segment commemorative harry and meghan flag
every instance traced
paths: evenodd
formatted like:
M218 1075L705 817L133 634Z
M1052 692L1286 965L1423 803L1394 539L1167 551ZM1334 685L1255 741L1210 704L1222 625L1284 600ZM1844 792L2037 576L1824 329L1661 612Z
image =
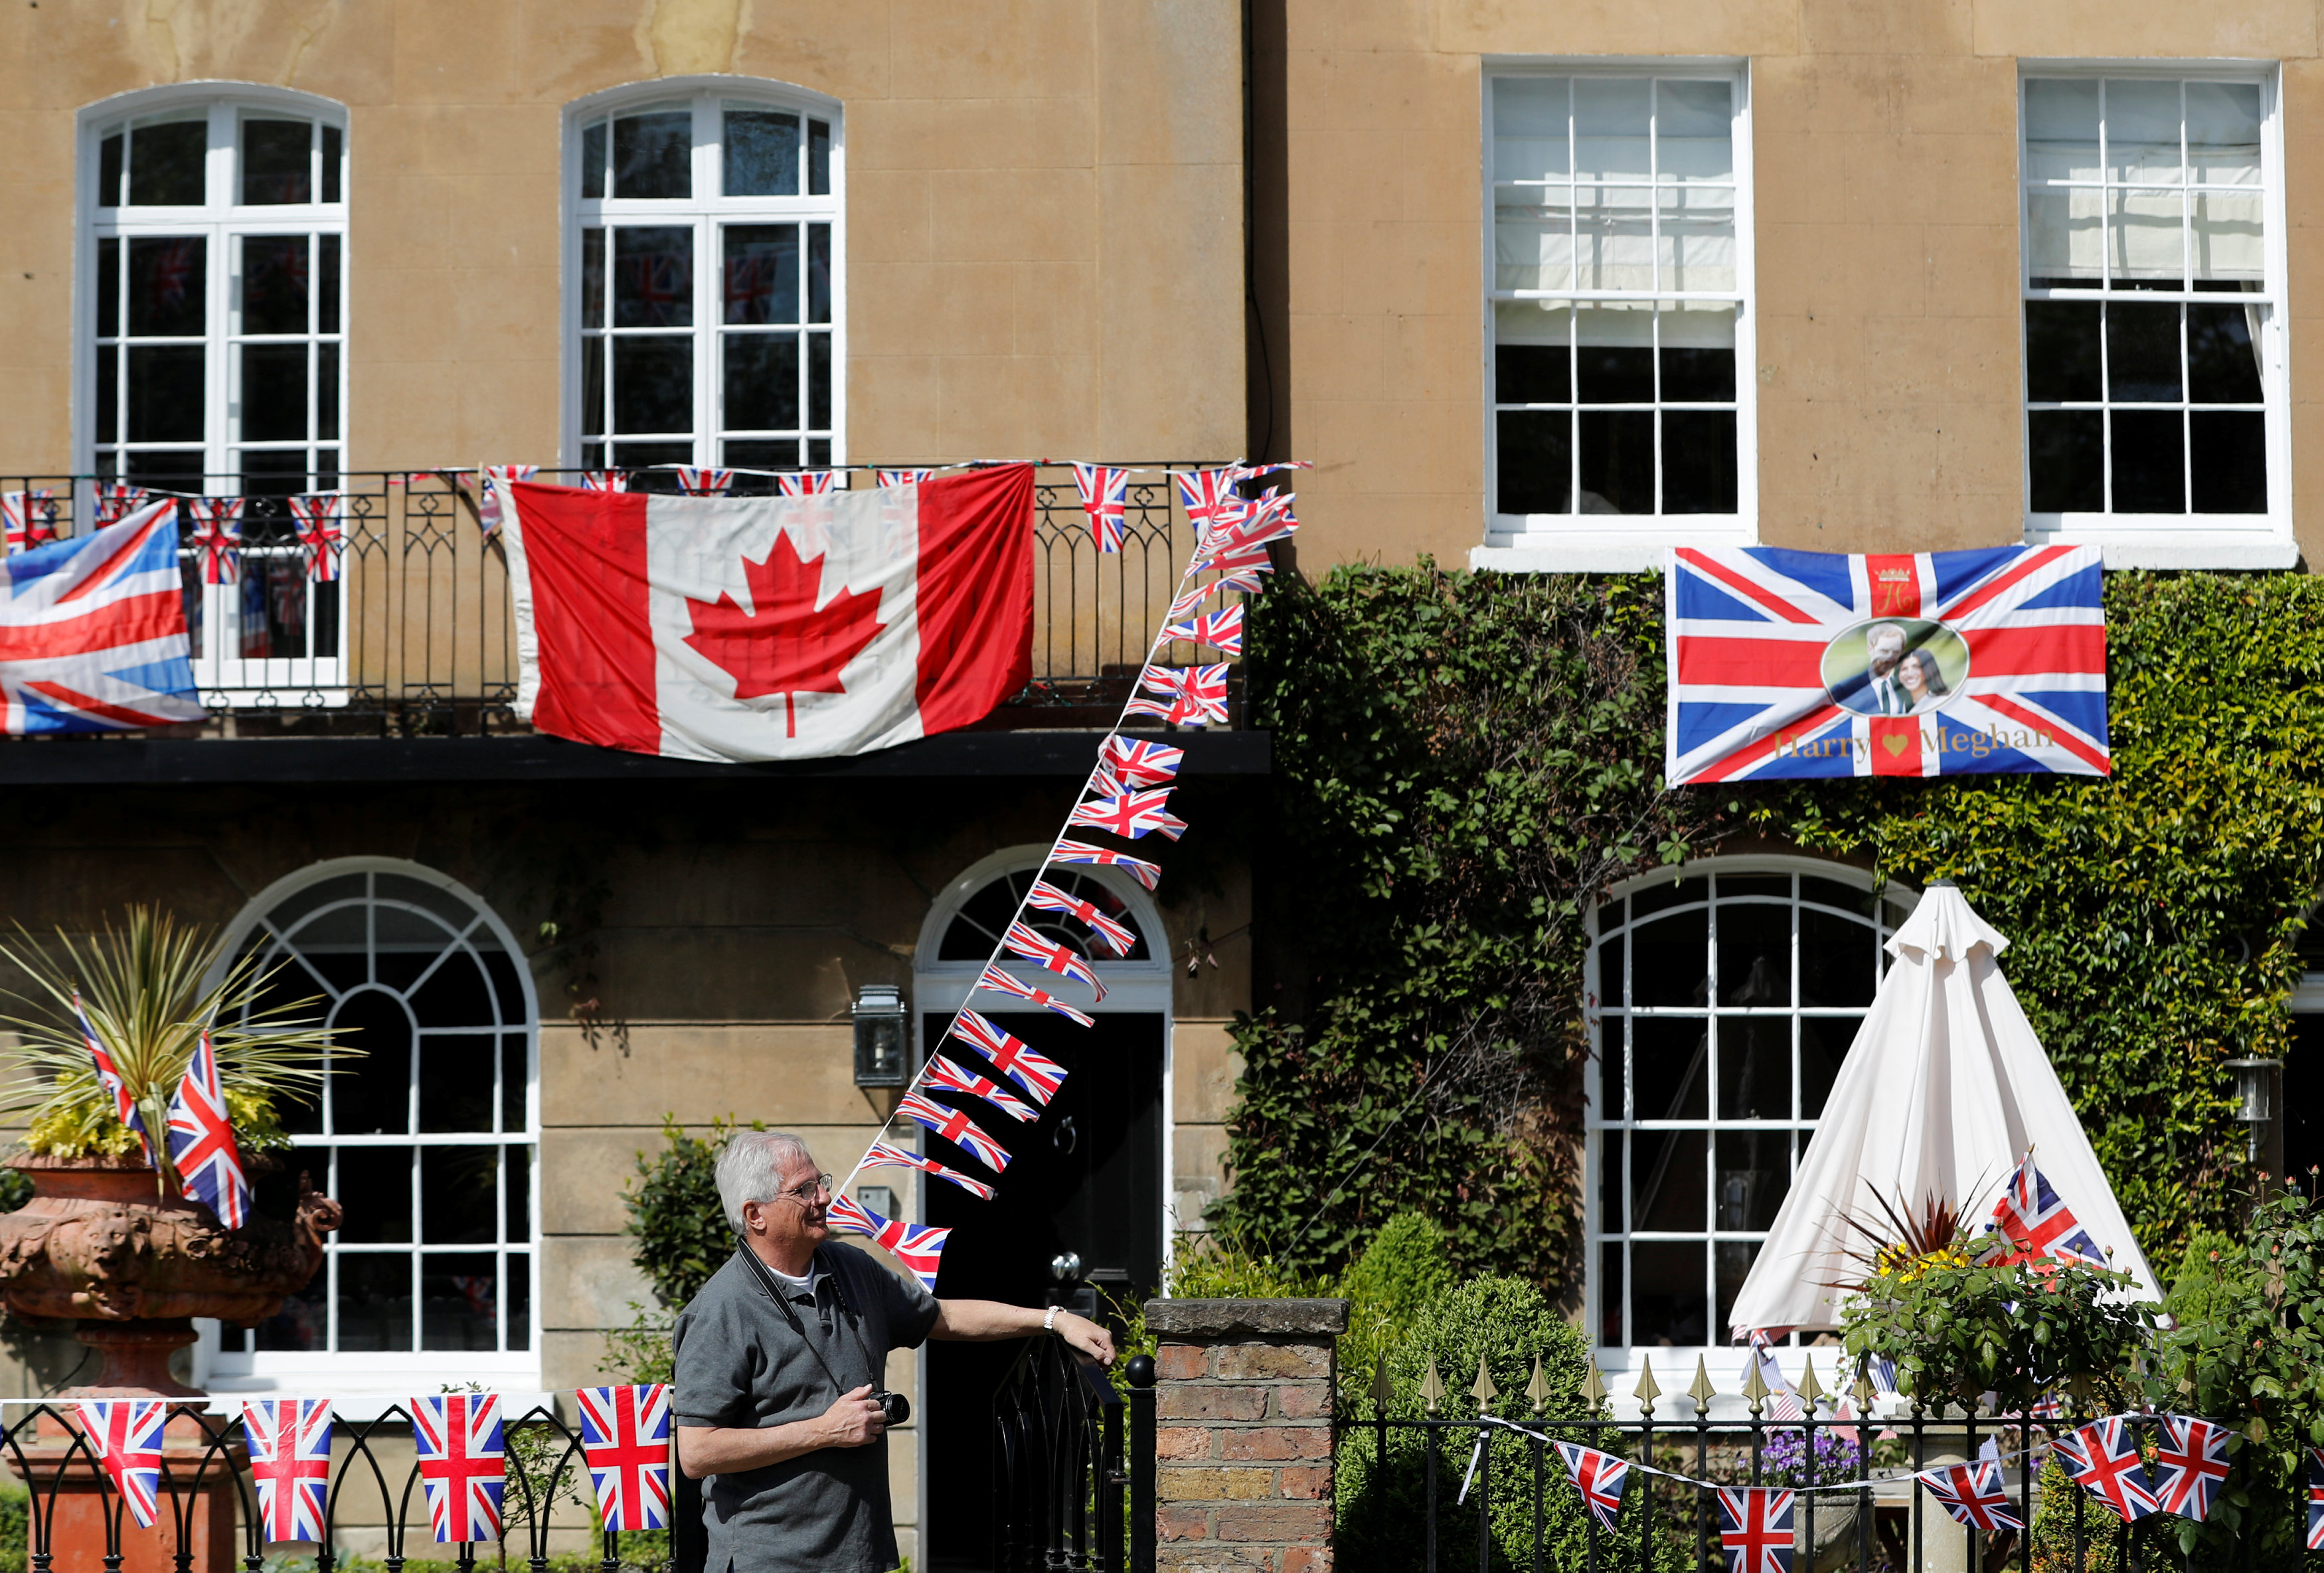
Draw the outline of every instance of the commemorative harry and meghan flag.
M1762 547L1677 547L1665 563L1669 686L1665 771L1671 785L1745 779L2017 773L2109 774L2100 553L2094 547L2036 546L1936 553L1842 555Z

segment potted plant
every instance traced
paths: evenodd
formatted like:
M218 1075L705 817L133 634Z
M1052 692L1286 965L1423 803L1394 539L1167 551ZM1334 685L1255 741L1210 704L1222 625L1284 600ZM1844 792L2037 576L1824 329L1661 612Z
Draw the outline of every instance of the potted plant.
M73 1320L78 1337L106 1357L96 1383L73 1393L192 1395L167 1372L170 1354L194 1340L190 1318L204 1316L246 1326L277 1313L285 1296L305 1286L322 1262L322 1235L339 1226L340 1209L301 1177L294 1217L286 1220L255 1217L232 1231L185 1191L166 1145L169 1107L206 1028L211 1034L232 1131L246 1170L287 1148L279 1104L316 1092L335 1053L330 1031L308 1014L316 999L281 1000L250 956L223 965L223 941L145 907L130 907L123 924L79 943L60 932L53 947L37 947L20 927L16 943L0 943L0 957L30 979L35 994L9 996L27 1011L0 1018L16 1032L20 1076L0 1091L0 1109L25 1121L23 1153L12 1164L33 1182L32 1200L0 1219L0 1301L23 1318ZM119 1118L80 1028L81 1018L106 1053L152 1142L150 1146Z

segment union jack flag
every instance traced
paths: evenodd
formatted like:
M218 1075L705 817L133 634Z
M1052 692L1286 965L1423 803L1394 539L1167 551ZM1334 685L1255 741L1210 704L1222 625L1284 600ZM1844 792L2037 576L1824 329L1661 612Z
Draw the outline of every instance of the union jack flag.
M2154 1492L2144 1468L2135 1436L2121 1416L2094 1421L2054 1440L2052 1452L2070 1477L2107 1504L2125 1522L2135 1522L2158 1510Z
M506 1454L498 1394L452 1394L411 1399L409 1403L421 1476L436 1542L493 1541L500 1536Z
M1100 911L1093 902L1081 899L1045 881L1037 881L1027 893L1027 903L1031 908L1069 915L1082 921L1118 958L1129 955L1138 941L1135 934L1123 924Z
M881 469L876 471L875 483L878 487L888 488L916 484L926 480L935 473L933 468L907 468L903 469Z
M1023 982L996 965L988 964L977 981L976 989L1005 994L1028 1000L1085 1026L1093 1026L1093 1019L1050 994Z
M2205 1520L2223 1488L2230 1467L2227 1451L2228 1434L2225 1427L2201 1419L2166 1413L2162 1419L2162 1435L2153 1467L2162 1473L2154 1492L2159 1509L2199 1522Z
M1057 975L1084 982L1092 988L1095 1000L1102 1001L1106 991L1089 961L1064 943L1047 939L1021 921L1014 921L1004 934L1002 944L1011 952Z
M206 1027L168 1110L168 1145L187 1194L208 1206L220 1223L229 1230L241 1228L249 1217L251 1193L228 1118L214 1045Z
M1193 566L1199 572L1215 558L1244 556L1294 535L1300 526L1291 511L1293 497L1270 493L1247 505L1237 517L1228 518L1223 512L1208 538L1201 544Z
M150 1165L152 1162L152 1147L136 1104L108 1051L94 1031L77 989L71 1002L77 1024L94 1062L97 1080L112 1098L118 1121L137 1134Z
M895 1111L974 1155L996 1173L1004 1172L1011 1157L1008 1151L973 1123L964 1112L937 1105L916 1091L908 1091L901 1098Z
M1203 721L1224 722L1228 718L1228 663L1179 668L1148 666L1141 674L1140 685L1152 692L1174 695L1174 713L1184 708Z
M1186 830L1185 823L1167 812L1167 802L1172 788L1116 794L1094 798L1074 806L1068 824L1099 829L1134 840L1157 832L1175 842Z
M488 537L495 532L502 522L502 511L497 483L530 482L538 475L540 466L528 465L485 466L478 472L477 498L479 525L483 533Z
M1194 612L1217 586L1214 583L1204 583L1183 593L1172 602L1165 615L1166 623L1178 621Z
M0 560L0 730L12 734L111 731L199 719L204 713L195 689L178 550L176 502L166 499L150 504L129 519L78 538Z
M2024 1522L2011 1509L1997 1461L1981 1460L1974 1464L1956 1464L1922 1472L1917 1477L1955 1521L1987 1533L2002 1529L2023 1530Z
M1286 470L1305 470L1314 468L1314 461L1287 460L1284 461L1263 462L1254 465L1233 464L1228 466L1223 473L1231 479L1237 481L1262 476Z
M294 496L286 500L293 516L296 540L304 550L307 578L318 583L336 581L339 576L339 560L343 547L343 531L340 520L344 504L342 493L331 492Z
M845 1197L835 1197L827 1212L834 1228L870 1236L932 1291L936 1284L941 1254L951 1229L913 1226L885 1219Z
M1606 1531L1613 1532L1632 1467L1628 1460L1577 1443L1560 1441L1554 1444L1593 1517Z
M238 582L241 521L245 501L242 497L199 497L187 501L194 521L192 545L201 556L204 582L211 585Z
M165 1400L82 1400L76 1405L82 1430L103 1465L108 1477L139 1526L150 1529L156 1521L168 1405Z
M1168 624L1164 630L1164 638L1210 645L1229 657L1239 658L1242 653L1244 608L1238 604L1227 609Z
M1131 857L1126 853L1071 840L1060 840L1048 860L1056 864L1092 865L1118 868L1130 874L1150 892L1157 888L1160 871L1158 865Z
M945 1179L988 1201L998 1194L994 1187L936 1162L886 1143L875 1142L867 1151L862 1161L863 1167L895 1166L908 1167Z
M1089 521L1093 538L1102 554L1118 553L1121 549L1125 529L1128 472L1124 467L1091 465L1076 462L1073 465L1081 505Z
M1260 587L1258 576L1273 572L1275 565L1266 547L1244 545L1230 550L1204 554L1194 571L1217 571L1221 576L1213 582L1209 588L1232 587L1254 591Z
M828 471L811 471L779 474L775 477L779 493L787 496L800 496L832 492L835 485L835 473Z
M627 472L617 470L580 471L577 482L581 489L602 492L624 492L629 490L629 477Z
M2311 1448L2308 1449L2307 1494L2308 1516L2306 1546L2310 1550L2324 1550L2324 1449Z
M1040 1112L1008 1092L989 1078L967 1072L941 1054L932 1055L925 1071L928 1086L982 1099L1020 1123L1037 1121Z
M1997 1234L2006 1246L2007 1260L2052 1257L2102 1268L2107 1265L2103 1251L2078 1221L2073 1212L2036 1167L2030 1149L1994 1208L1987 1232Z
M576 1392L582 1430L582 1449L598 1501L603 1530L617 1533L660 1530L669 1527L671 1504L669 1387L665 1384L583 1388Z
M708 468L680 465L677 468L677 477L681 490L688 495L698 496L723 494L730 489L734 472L730 469Z
M10 556L57 539L56 525L60 513L51 489L0 492L0 536L5 536L5 550Z
M1794 1494L1788 1490L1763 1487L1724 1488L1718 1491L1721 1547L1729 1552L1729 1573L1791 1573L1794 1542Z
M1221 509L1236 507L1241 501L1233 492L1234 479L1224 470L1205 470L1172 474L1184 510L1194 529L1197 542L1207 538Z
M242 1403L241 1412L263 1525L263 1539L271 1541L320 1541L325 1539L326 1509L331 1465L332 1420L328 1399L250 1399Z
M1174 779L1182 763L1185 750L1157 741L1128 739L1118 734L1109 736L1101 749L1098 769L1108 791L1158 786Z
M1670 684L1665 772L1672 784L1744 778L2030 772L2109 773L2100 554L2096 547L2045 546L1940 553L1849 556L1763 547L1677 547L1666 561Z
M119 522L145 503L148 494L147 489L124 483L99 481L94 483L95 520L98 526Z
M1038 1104L1046 1105L1061 1087L1067 1073L1062 1066L1042 1055L975 1010L963 1008L952 1025L949 1035L974 1046L992 1061L997 1069L1018 1083Z
M1747 1383L1755 1366L1770 1394L1766 1403L1766 1413L1778 1421L1800 1420L1803 1412L1790 1379L1783 1373L1766 1329L1753 1329L1749 1335L1747 1359L1741 1378Z
M1260 565L1240 565L1230 571L1222 572L1204 587L1205 593L1212 591L1239 590L1248 594L1256 594L1265 588L1263 575L1273 571L1270 561ZM1210 566L1217 569L1222 566L1214 561Z

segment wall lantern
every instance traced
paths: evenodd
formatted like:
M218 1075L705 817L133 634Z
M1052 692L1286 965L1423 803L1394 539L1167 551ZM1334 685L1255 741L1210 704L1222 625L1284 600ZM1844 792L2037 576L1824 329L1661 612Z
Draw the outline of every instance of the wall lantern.
M2282 1061L2265 1057L2229 1060L2226 1064L2236 1075L2238 1107L2234 1118L2246 1126L2249 1136L2249 1157L2254 1165L2273 1178L2281 1180L2283 1164L2282 1121L2280 1115Z
M852 1007L855 1085L867 1088L901 1087L907 1084L906 1008L899 989L885 985L867 985L860 989Z

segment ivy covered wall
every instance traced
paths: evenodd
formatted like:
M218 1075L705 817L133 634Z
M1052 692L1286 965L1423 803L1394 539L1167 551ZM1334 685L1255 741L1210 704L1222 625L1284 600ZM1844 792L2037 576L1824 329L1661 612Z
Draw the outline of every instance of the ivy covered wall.
M2324 837L2324 581L2299 575L2108 575L2112 777L1968 777L1663 789L1664 686L1660 579L1452 575L1425 562L1411 567L1343 566L1314 586L1291 578L1254 610L1250 660L1253 722L1275 731L1277 799L1264 853L1260 1010L1236 1032L1245 1061L1229 1149L1236 1187L1213 1219L1292 1267L1337 1267L1397 1210L1416 1207L1439 1221L1462 1267L1514 1272L1562 1292L1578 1283L1585 915L1605 889L1631 874L1748 841L1850 860L1914 886L1949 877L2013 943L2003 961L2152 1259L2174 1262L2192 1230L2228 1223L2246 1180L2224 1060L2290 1049L2287 997L2300 972L2293 941L2318 887Z

